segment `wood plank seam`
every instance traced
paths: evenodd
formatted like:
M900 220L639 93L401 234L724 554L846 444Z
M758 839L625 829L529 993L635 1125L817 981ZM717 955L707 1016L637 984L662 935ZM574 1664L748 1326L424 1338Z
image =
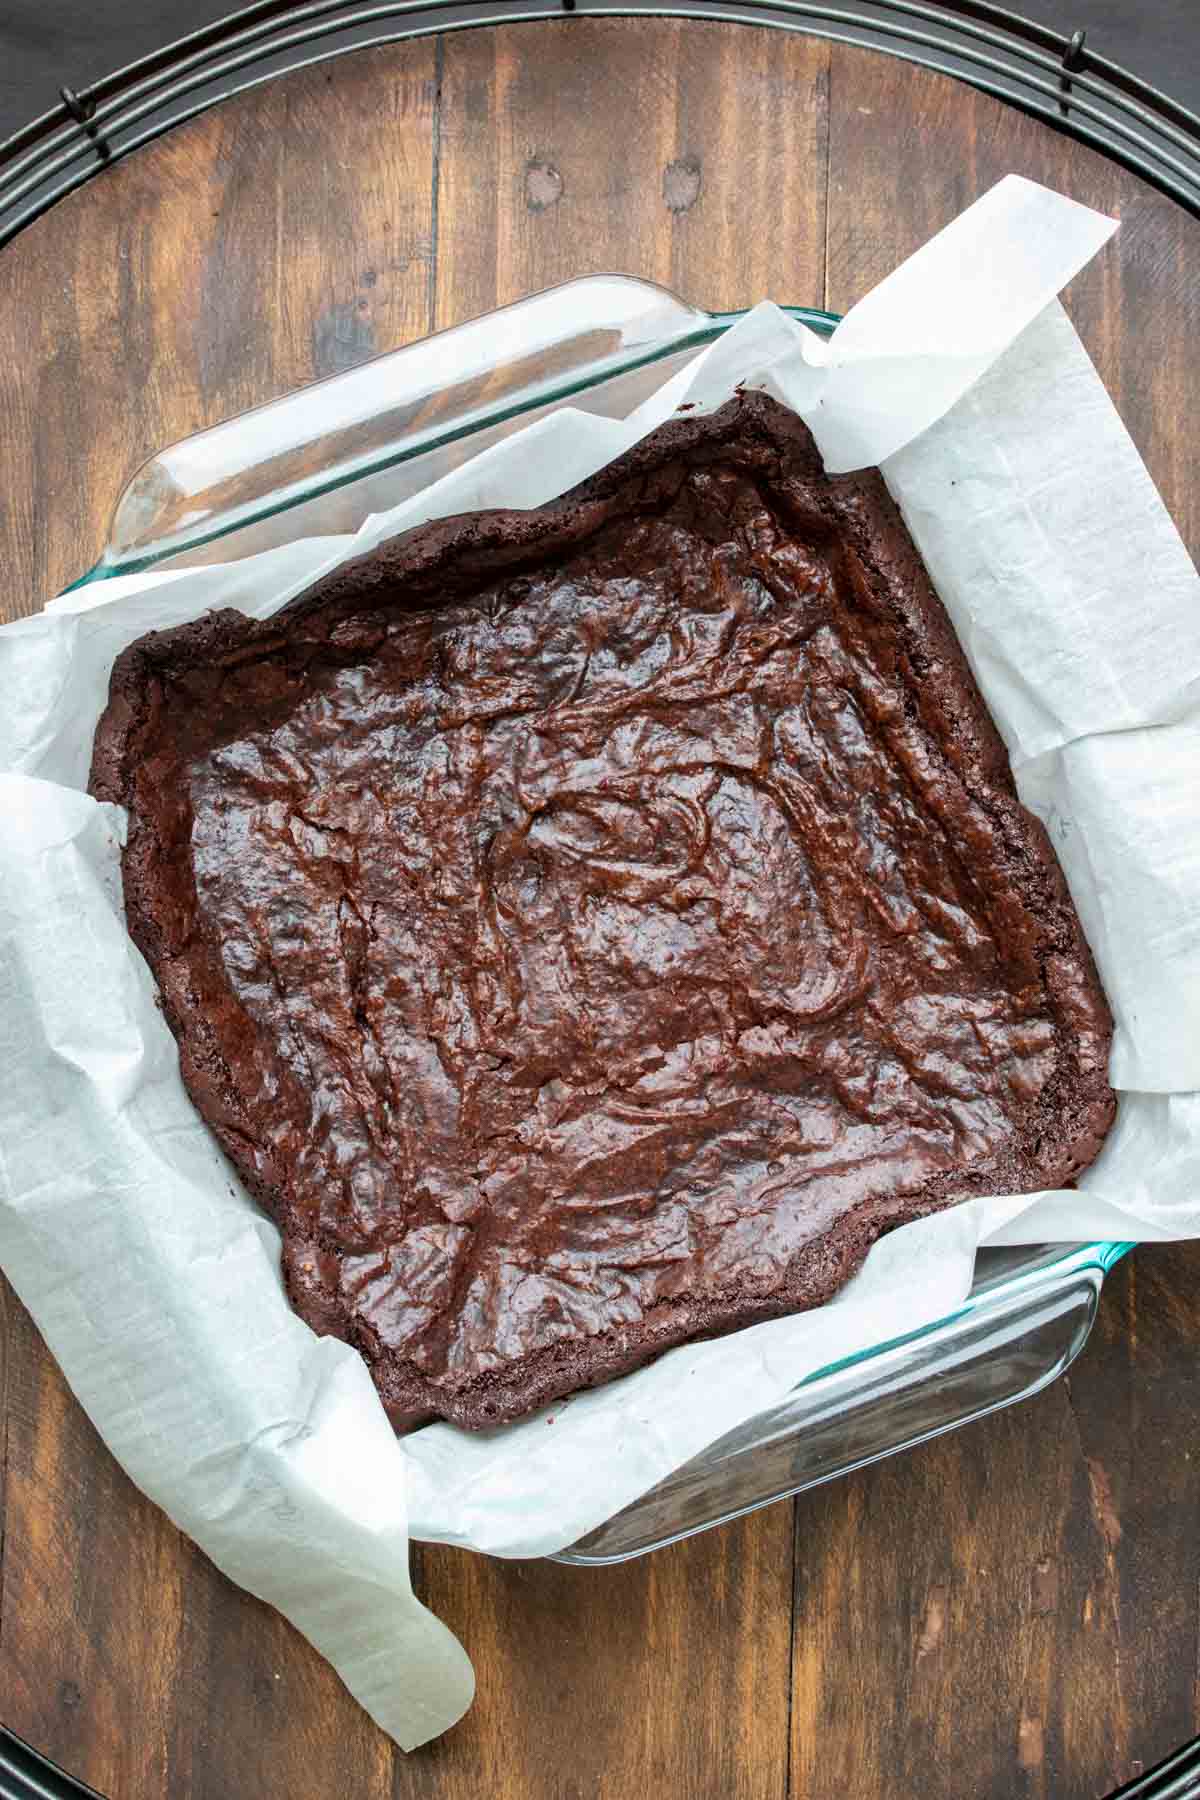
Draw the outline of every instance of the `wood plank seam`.
M1113 1657L1111 1690L1114 1703L1113 1732L1117 1780L1129 1766L1133 1736L1123 1677L1123 1655L1120 1578L1115 1551L1122 1531L1114 1508L1108 1474L1101 1463L1090 1453L1074 1396L1070 1371L1061 1378L1067 1416L1071 1423L1078 1455L1085 1471L1092 1522L1101 1551L1108 1613L1112 1631Z
M642 1791L676 1800L803 1800L963 1800L1084 1800L1181 1742L1200 1702L1200 1554L1186 1525L1200 1505L1200 1401L1194 1376L1200 1301L1200 1243L1148 1249L1108 1282L1093 1342L1065 1388L912 1453L624 1569L601 1574L498 1563L431 1545L414 1557L417 1588L477 1656L481 1696L463 1725L412 1758L394 1754L296 1634L180 1543L116 1473L63 1390L17 1299L0 1300L0 1361L7 1307L6 1563L0 1595L0 1718L116 1800L351 1793L359 1800L623 1800ZM1071 289L1069 308L1193 548L1200 543L1200 488L1189 482L1188 348L1200 326L1195 223L1094 153L960 85L847 45L804 52L799 36L703 23L575 19L413 41L291 76L183 127L55 209L4 252L0 310L6 572L0 612L21 612L80 572L102 541L108 505L139 452L330 369L582 272L625 267L715 307L771 296L843 310L1010 168L1124 217L1120 239ZM1110 1565L1098 1521L1108 1501L1123 1529Z
M833 63L832 46L828 46L824 70L819 74L815 97L824 114L824 155L821 236L821 261L819 297L812 302L828 312L831 191L832 171L832 123L833 113L832 90ZM797 1575L800 1552L800 1507L803 1496L795 1496L791 1501L792 1528L791 1532L790 1627L787 1674L787 1741L785 1761L785 1800L793 1800L793 1715L795 1704L795 1667L798 1630L798 1584Z
M798 1626L797 1571L799 1552L800 1519L799 1514L800 1496L793 1496L790 1502L791 1516L791 1531L789 1540L791 1549L789 1628L786 1722L787 1738L784 1766L785 1773L784 1800L791 1800L793 1785L793 1716L795 1697L795 1667ZM821 281L824 286L824 270Z
M832 86L834 60L831 45L823 76L823 99L825 116L824 151L824 185L822 247L821 294L820 304L823 311L829 312L829 274L830 226L832 195L832 129L833 109Z
M432 333L438 329L437 312L437 298L439 243L439 188L441 176L441 136L445 63L445 35L440 33L435 40L434 91L431 130L431 177L430 250L427 279L427 332Z

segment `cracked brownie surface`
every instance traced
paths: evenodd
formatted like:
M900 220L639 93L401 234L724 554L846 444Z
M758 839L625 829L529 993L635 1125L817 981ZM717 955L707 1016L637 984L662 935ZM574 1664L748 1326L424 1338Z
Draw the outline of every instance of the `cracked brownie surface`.
M93 791L130 809L124 876L128 924L157 978L191 1098L283 1235L287 1287L305 1319L359 1347L398 1426L438 1417L485 1427L628 1369L670 1345L824 1301L852 1274L881 1231L971 1195L1054 1187L1091 1161L1111 1120L1108 1012L1049 840L1015 799L1006 758L943 610L877 473L829 479L803 424L769 400L744 395L710 418L673 422L573 493L534 513L484 513L426 526L335 573L265 624L228 611L139 641L119 659L95 749Z

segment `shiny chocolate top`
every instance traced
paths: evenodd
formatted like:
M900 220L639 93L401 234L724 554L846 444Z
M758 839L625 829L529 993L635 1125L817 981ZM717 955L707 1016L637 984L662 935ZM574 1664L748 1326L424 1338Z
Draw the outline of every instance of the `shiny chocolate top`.
M197 1037L201 1103L286 1230L288 1276L302 1311L362 1347L397 1415L489 1423L549 1394L521 1370L558 1370L558 1392L589 1378L586 1345L659 1343L822 1298L886 1225L973 1192L1043 1185L1079 1166L1078 1091L1101 1095L1108 1020L1045 840L1012 800L1001 754L941 613L877 481L829 483L805 442L772 439L769 402L742 405L742 435L693 424L687 447L589 505L545 558L535 538L514 565L465 577L445 550L410 580L397 562L263 627L234 621L193 656L156 662L152 722L124 793L154 850L136 900L154 916L150 951L176 1028ZM1106 1099L1081 1130L1090 1157L1112 1106ZM214 1056L229 1090L212 1103Z

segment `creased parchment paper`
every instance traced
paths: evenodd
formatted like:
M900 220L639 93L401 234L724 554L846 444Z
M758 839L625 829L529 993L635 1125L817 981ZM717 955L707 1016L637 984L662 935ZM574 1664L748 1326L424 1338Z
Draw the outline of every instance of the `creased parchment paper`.
M412 1596L407 1569L410 1535L522 1557L561 1549L827 1362L946 1314L967 1294L978 1245L1105 1237L1162 1239L1200 1234L1200 720L1200 583L1140 460L1054 294L1111 234L1112 221L1010 176L861 302L826 344L765 302L621 423L568 408L507 440L351 538L308 540L228 566L126 578L62 598L0 636L0 1260L95 1424L133 1479L234 1579L280 1608L319 1647L378 1723L408 1748L446 1729L469 1704L474 1677L461 1646ZM1049 824L1118 1018L1111 1069L1122 1092L1117 1126L1079 1191L975 1201L887 1236L851 1285L826 1308L676 1351L628 1378L484 1438L439 1425L395 1441L356 1352L301 1325L282 1297L276 1232L245 1196L185 1097L149 973L125 935L118 892L122 813L84 794L92 737L115 653L137 635L227 605L264 617L336 562L422 520L482 506L536 506L602 465L685 402L715 408L738 383L766 388L806 417L832 470L880 462L959 632L1008 747L1022 796Z

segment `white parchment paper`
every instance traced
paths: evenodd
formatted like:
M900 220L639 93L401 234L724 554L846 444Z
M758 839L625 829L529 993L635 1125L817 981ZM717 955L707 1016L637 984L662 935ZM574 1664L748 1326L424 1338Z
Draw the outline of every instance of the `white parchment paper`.
M412 1596L407 1569L411 1534L510 1556L543 1554L568 1544L826 1363L944 1315L967 1294L978 1245L1095 1238L1172 1238L1200 1234L1200 581L1131 443L1054 294L1111 234L1112 221L1010 176L861 302L826 343L764 303L622 423L565 407L349 537L308 540L231 565L117 580L61 598L0 636L0 1260L104 1439L130 1474L232 1578L279 1607L320 1647L377 1722L408 1748L444 1730L470 1703L473 1673L461 1646ZM739 383L765 387L807 419L832 470L880 462L955 623L1010 752L1022 796L1049 824L1118 1019L1111 1072L1122 1093L1115 1131L1078 1192L977 1200L887 1236L846 1291L822 1310L674 1351L628 1378L485 1438L437 1425L397 1442L357 1354L297 1321L282 1296L275 1231L244 1194L186 1098L149 973L125 934L118 892L123 814L82 791L113 656L139 634L226 605L265 617L336 562L422 520L482 506L537 506L604 464L685 402L713 408Z

